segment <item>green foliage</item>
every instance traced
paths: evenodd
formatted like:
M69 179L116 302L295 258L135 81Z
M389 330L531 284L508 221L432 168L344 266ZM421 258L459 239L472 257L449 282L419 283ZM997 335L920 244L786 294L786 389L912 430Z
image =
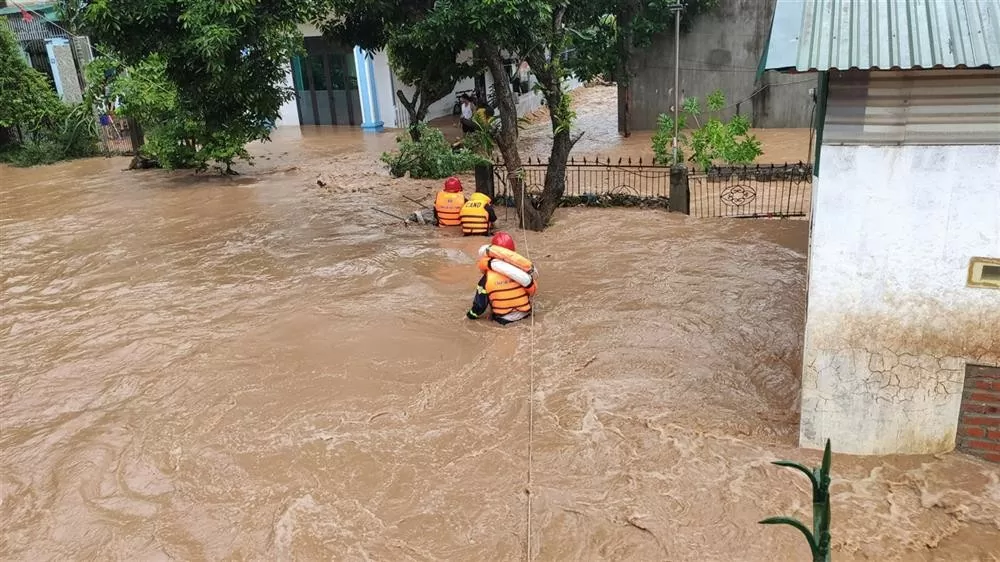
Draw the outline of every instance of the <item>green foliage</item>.
M726 97L720 90L716 90L706 98L706 112L702 111L698 98L685 98L678 120L679 161L684 161L685 151L690 151L692 160L704 169L718 162L730 165L747 164L753 163L762 153L761 142L750 133L751 123L745 116L734 116L725 123L716 115L726 107ZM657 128L652 138L654 162L661 165L670 165L673 159L674 118L668 114L659 114ZM698 126L690 131L686 129L691 120ZM703 125L700 118L705 113L710 115Z
M65 160L93 156L98 154L97 124L93 114L88 106L84 104L69 105L61 104L58 115L46 119L43 124L30 131L22 131L23 142L18 145L9 147L0 155L0 159L21 167L49 164Z
M441 131L421 123L416 126L420 141L413 141L409 135L397 136L398 152L382 154L381 160L389 165L391 175L401 177L407 173L414 179L430 178L437 179L448 177L460 172L471 170L478 164L485 164L490 161L464 148L455 152Z
M84 93L85 101L100 110L106 110L115 99L121 103L116 112L121 116L134 119L143 126L151 130L159 124L173 121L178 110L178 93L176 87L167 79L165 61L159 56L154 54L131 67L127 67L116 57L108 55L95 58L87 67L85 71L88 86Z
M782 524L788 525L798 530L805 538L813 556L813 562L830 562L830 548L831 536L830 532L831 512L829 489L830 484L831 450L830 440L828 439L825 446L823 458L821 466L811 470L801 464L789 461L775 461L771 464L792 468L802 473L809 479L812 486L813 502L813 526L812 531L797 519L786 517L772 517L761 520L759 524L774 525Z
M86 6L83 19L87 28L98 40L120 56L123 65L130 68L147 87L139 89L148 97L138 104L154 113L174 96L176 105L169 122L143 122L147 126L160 129L151 133L151 137L159 136L162 142L151 142L150 151L159 151L165 160L181 167L205 168L212 161L222 164L228 171L236 159L250 159L244 147L249 142L269 139L270 124L278 118L281 105L293 97L293 91L284 85L286 67L290 58L301 51L302 41L295 22L310 20L317 3L288 0L218 2L214 0L160 0L145 2L129 0L94 0ZM145 66L156 70L149 77L137 71ZM164 85L162 92L154 88L154 83Z
M0 127L20 126L23 133L31 133L57 120L64 113L63 104L45 75L33 69L21 55L15 37L6 25L0 25Z

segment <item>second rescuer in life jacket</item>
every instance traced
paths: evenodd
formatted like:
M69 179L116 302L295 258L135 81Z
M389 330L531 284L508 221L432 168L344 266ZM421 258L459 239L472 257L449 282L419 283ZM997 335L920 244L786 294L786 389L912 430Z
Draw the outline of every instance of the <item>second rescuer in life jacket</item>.
M463 234L467 236L472 235L489 235L492 229L493 225L497 219L490 197L482 193L477 192L471 195L469 199L460 210L460 218Z
M434 217L439 227L456 227L462 225L460 214L466 202L463 192L463 187L459 179L455 177L450 177L445 180L443 190L437 194L434 205Z
M532 300L537 288L534 278L535 269L531 261L516 253L513 239L505 232L498 232L491 240L491 244L480 248L480 259L477 265L483 274L477 286L477 290L471 309L466 313L469 319L478 319L486 313L488 308L492 308L492 319L503 325L523 319L531 315L532 309Z

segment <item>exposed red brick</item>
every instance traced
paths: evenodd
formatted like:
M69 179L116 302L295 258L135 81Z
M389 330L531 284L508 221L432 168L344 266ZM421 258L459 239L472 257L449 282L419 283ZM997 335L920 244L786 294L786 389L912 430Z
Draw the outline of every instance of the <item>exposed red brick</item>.
M964 416L961 422L966 425L971 425L986 426L991 428L1000 427L1000 417L988 416Z
M1000 441L1000 430L991 430L989 431L988 432L988 438L992 440L996 440ZM972 435L971 433L967 435ZM976 428L974 429L978 429L980 428Z
M965 413L988 414L1000 414L1000 404L996 405L976 403L971 403L965 400L961 407L961 411Z
M982 438L987 436L987 429L980 427L973 427L962 425L959 430L959 434L962 435L971 437ZM992 433L996 433L1000 434L1000 432L990 432Z
M976 455L977 456L991 462L1000 463L1000 453L987 452L983 453L981 452L977 452Z
M995 391L1000 391L1000 381L996 381L992 382L992 389Z
M971 386L976 389L989 390L993 390L993 382L986 380L975 380Z
M996 451L1000 452L1000 443L996 442L980 440L971 440L967 442L967 447L970 449L978 449L986 451Z
M978 391L970 394L968 398L973 401L989 403L994 402L1000 403L1000 393L987 392L983 391Z

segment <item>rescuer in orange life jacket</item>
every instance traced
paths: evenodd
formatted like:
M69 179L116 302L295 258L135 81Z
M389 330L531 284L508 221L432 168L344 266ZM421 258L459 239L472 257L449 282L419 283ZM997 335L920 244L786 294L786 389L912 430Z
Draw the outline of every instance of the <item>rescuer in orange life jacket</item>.
M480 258L477 264L483 275L477 286L477 291L471 308L467 313L468 318L477 319L483 316L488 308L492 308L492 319L503 325L523 319L531 315L532 307L532 298L535 294L537 287L534 280L535 268L529 260L516 253L513 239L505 232L498 232L491 238L491 244L480 248Z
M438 226L443 227L461 226L461 211L466 202L463 192L463 187L459 179L455 177L450 177L445 180L443 191L438 193L434 204L434 217Z
M489 235L493 226L497 219L490 197L482 193L477 192L471 195L469 199L462 207L460 213L460 219L462 227L463 235L467 236L472 235Z

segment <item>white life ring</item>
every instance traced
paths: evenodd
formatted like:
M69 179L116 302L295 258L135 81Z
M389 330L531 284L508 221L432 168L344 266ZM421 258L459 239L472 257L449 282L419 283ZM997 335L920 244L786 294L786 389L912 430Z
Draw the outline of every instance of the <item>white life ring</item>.
M532 285L532 276L513 265L498 259L490 259L490 269L497 273L505 276L514 281L523 287L527 287Z

